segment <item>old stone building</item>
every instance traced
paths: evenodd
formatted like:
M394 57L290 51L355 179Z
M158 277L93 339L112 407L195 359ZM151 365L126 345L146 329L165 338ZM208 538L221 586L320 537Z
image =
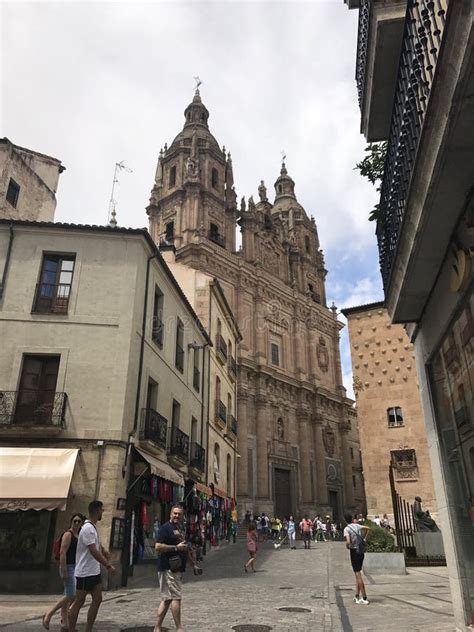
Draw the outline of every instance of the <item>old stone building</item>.
M382 302L343 309L342 313L347 317L349 333L363 467L368 514L372 517L386 513L393 525L393 510L388 468L392 464L397 492L411 504L417 494L422 497L424 506L433 514L437 515L437 508L415 363L413 347L402 325L393 324Z
M0 219L9 219L53 221L56 207L56 193L60 174L65 170L60 160L32 150L15 145L7 138L1 138L0 143Z
M314 219L309 217L296 198L295 184L283 163L275 185L274 202L270 201L263 180L258 188L258 202L251 197L237 204L230 153L220 146L208 128L209 113L198 91L186 109L184 127L171 144L160 151L148 209L151 236L156 243L174 244L176 251L176 262L206 272L219 280L243 337L238 356L238 492L240 508L286 515L319 509L340 516L343 508L356 509L353 472L358 467L351 459L351 429L355 422L352 401L348 399L342 382L338 334L343 325L337 320L337 309L326 305L324 260ZM242 232L242 247L236 251L236 223Z

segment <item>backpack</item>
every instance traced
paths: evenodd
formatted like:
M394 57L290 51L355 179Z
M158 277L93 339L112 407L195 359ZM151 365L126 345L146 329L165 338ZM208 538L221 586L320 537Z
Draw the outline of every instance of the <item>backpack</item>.
M357 537L356 552L360 555L364 555L367 550L367 543L365 539L356 531L349 526L349 530L353 532Z
M53 556L56 561L60 561L60 554L62 539L65 533L70 532L72 531L69 528L68 530L62 533L57 540L54 541L53 546Z
M266 518L262 516L260 522L260 523L262 527L266 527Z

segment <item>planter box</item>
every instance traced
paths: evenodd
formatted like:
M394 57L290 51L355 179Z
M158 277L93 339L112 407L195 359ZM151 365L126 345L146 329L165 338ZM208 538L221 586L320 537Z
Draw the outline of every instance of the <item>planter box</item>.
M369 574L392 575L405 575L406 573L405 558L403 553L399 552L366 552L364 559L363 570Z

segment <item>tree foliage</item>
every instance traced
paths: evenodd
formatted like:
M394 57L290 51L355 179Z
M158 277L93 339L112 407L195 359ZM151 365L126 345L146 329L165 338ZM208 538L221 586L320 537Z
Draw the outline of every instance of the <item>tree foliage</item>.
M361 176L369 180L372 185L376 186L376 191L380 193L381 189L381 184L383 176L388 143L386 141L378 143L370 143L365 149L366 155L364 159L356 164L355 169L359 171ZM383 221L383 212L380 204L376 204L369 215L369 221Z
M367 537L367 552L392 552L396 551L396 545L394 536L386 529L379 526L375 523L369 520L365 520L364 524L370 528Z

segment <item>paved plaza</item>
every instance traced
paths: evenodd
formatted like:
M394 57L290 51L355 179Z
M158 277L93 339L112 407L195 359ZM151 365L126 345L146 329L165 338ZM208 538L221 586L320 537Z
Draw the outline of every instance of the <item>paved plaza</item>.
M197 578L187 572L184 590L183 621L186 632L221 632L234 630L238 632L341 631L365 632L370 631L441 630L445 632L455 631L446 568L410 568L406 576L365 576L370 606L353 604L353 575L348 558L348 553L343 543L319 543L308 550L275 550L270 542L262 545L258 555L257 573L245 575L242 567L246 557L244 540L209 552L203 564L204 574ZM159 598L154 566L142 566L127 589L105 593L95 630L98 632L127 631L152 632ZM40 616L56 598L49 595L1 595L0 600L0 631L5 632L26 632L42 629ZM84 632L85 611L79 618L78 632ZM51 622L51 631L60 631L58 616ZM174 630L171 617L167 615L165 629Z

